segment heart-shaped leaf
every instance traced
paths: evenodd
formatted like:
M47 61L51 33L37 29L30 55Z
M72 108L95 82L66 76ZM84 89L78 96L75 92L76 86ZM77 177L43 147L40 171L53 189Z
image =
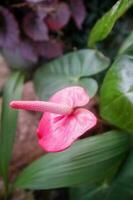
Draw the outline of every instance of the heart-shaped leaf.
M129 132L133 133L133 55L129 48L126 54L121 55L117 58L108 72L105 78L101 91L101 96L100 100L101 106L100 105L101 115L102 117L109 122L114 125Z
M91 97L95 95L98 87L96 81L93 79L87 78L90 76L98 73L104 70L108 67L109 63L109 59L105 57L99 52L94 50L90 50L86 49L87 50L82 50L70 53L67 54L62 57L43 65L42 67L38 69L35 75L34 80L35 88L37 92L37 93L42 99L46 99L48 98L57 91L65 87L75 85L79 85L84 86L90 96Z
M114 174L114 170L116 171L120 163L123 159L128 147L128 135L117 131L111 131L104 134L83 139L78 142L66 151L59 153L48 154L42 157L38 160L34 162L23 171L21 173L16 180L14 184L15 187L23 188L38 189L47 189L65 187L71 186L76 184L77 185L82 183L86 183L91 184L103 181L103 179L107 178L110 174Z
M80 85L87 90L90 97L96 96L95 95L98 89L98 85L96 81L94 79L90 78L81 78L79 82Z

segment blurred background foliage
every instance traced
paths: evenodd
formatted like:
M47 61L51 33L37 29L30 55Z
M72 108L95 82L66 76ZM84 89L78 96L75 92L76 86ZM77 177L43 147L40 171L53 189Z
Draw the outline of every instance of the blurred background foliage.
M92 28L99 18L100 18L118 1L114 0L65 0L61 1L55 0L46 0L43 4L41 0L28 0L24 1L12 0L1 0L0 5L0 49L11 69L24 69L28 75L25 80L33 79L34 74L34 69L39 68L40 64L44 62L44 68L40 68L35 75L34 79L36 90L39 96L43 96L43 92L38 93L40 85L42 87L44 80L44 85L50 81L51 71L51 66L46 62L71 51L87 48L88 36ZM18 196L12 197L13 199L38 200L48 199L49 200L69 200L95 200L99 199L110 200L114 200L120 198L124 200L128 199L132 199L132 168L133 158L132 151L127 159L124 157L128 149L128 136L116 134L112 130L112 135L106 133L101 144L96 142L101 141L99 136L92 138L94 154L89 156L91 143L90 139L81 141L86 146L82 150L82 146L79 142L67 152L63 152L57 155L44 156L38 161L32 164L22 172L15 183L16 187L25 188L32 188L31 192L22 190L22 198L19 190ZM6 189L10 189L8 186L8 166L11 156L11 152L14 140L13 141L16 126L17 114L12 111L6 110L8 103L14 98L20 98L24 80L24 76L19 72L13 74L8 81L5 88L1 94L3 98L2 121L2 130L6 137L1 137L0 164L0 171L5 181ZM133 17L132 19L133 8L130 8L117 22L108 37L96 45L99 50L113 62L122 43L133 29ZM48 189L52 183L54 188L57 183L59 187L64 186L72 186L67 178L71 171L71 167L75 167L83 180L86 179L86 174L82 177L84 170L80 172L80 166L83 158L85 171L89 166L93 173L89 174L90 178L89 181L97 176L106 175L106 170L110 165L106 159L104 161L104 157L111 157L110 162L114 162L119 160L112 170L111 183L109 187L109 181L104 181L101 186L98 183L91 186L79 187L71 187L71 189ZM105 73L99 74L92 73L93 77L88 79L94 84L92 88L94 90L91 95L95 95L104 77ZM114 126L106 124L107 123L103 124L97 127L93 132L99 133L114 128ZM103 69L99 70L102 66L105 70L109 63L109 59L103 59L97 70L102 71ZM105 82L102 95L103 101L103 110L105 103L110 102L106 98L106 82ZM114 113L109 117L109 122L121 128L122 123L124 127L124 123L120 121L120 125L112 120ZM74 170L72 172L71 181L78 181L78 176ZM78 144L81 150L77 165L74 159L77 152L78 154ZM46 166L46 175L41 166L47 164L47 159L55 164ZM114 111L122 111L121 107L115 104ZM43 183L46 190L42 190L34 191L34 188L41 188ZM41 77L43 70L48 72L49 76ZM99 101L95 106L95 110L99 115ZM7 121L16 125L9 127L5 126ZM106 115L110 114L111 106L109 111L102 114L106 121ZM37 164L37 171L34 180L34 168ZM52 181L51 174L59 177ZM93 171L100 165L101 171L97 169L97 174ZM47 175L49 181L40 178ZM62 168L58 170L58 159ZM97 163L93 163L90 158L96 159ZM8 151L5 147L8 139ZM3 194L3 190L0 194L1 200ZM46 93L50 92L49 96L52 92L47 89ZM84 160L84 156L87 156L88 160ZM57 82L59 77L54 76ZM107 141L110 140L110 149ZM120 50L120 54L124 52L124 50ZM74 67L75 73L78 68ZM68 164L66 168L62 165ZM92 60L97 61L98 57ZM121 66L118 62L118 69ZM85 72L89 76L89 71ZM112 92L110 98L112 102ZM10 131L10 136L6 134ZM60 73L63 76L64 71ZM132 115L132 109L129 108ZM43 7L46 9L44 13ZM66 177L65 181L62 177ZM33 188L32 182L35 184ZM63 70L63 67L58 66ZM92 78L96 79L97 83ZM132 106L132 104L128 105L125 106ZM119 172L116 176L116 171ZM130 76L131 83L132 77ZM40 170L38 174L38 169Z
M43 3L40 1L29 0L25 1L5 0L0 2L1 7L0 8L0 25L2 28L0 31L0 44L1 50L9 64L12 68L27 69L32 68L37 65L39 61L43 60L51 59L59 56L63 54L63 52L67 52L72 50L85 48L87 44L88 35L91 29L97 20L114 5L117 1L113 0L109 1L107 0L103 1L97 0L77 0L79 1L71 0L60 1L56 0L48 0ZM104 40L98 44L98 48L102 50L106 55L112 58L116 53L121 43L127 36L133 28L132 17L132 8L117 22L108 38ZM11 20L7 21L8 16ZM1 42L5 40L5 43Z

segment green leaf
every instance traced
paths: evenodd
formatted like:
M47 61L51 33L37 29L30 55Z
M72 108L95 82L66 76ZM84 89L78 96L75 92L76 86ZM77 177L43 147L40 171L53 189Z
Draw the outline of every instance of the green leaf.
M43 99L47 99L57 91L65 87L76 85L80 85L85 87L86 90L87 88L88 93L91 97L95 95L97 91L98 87L98 86L95 80L91 78L91 79L87 76L91 76L100 72L104 70L108 67L109 63L109 59L105 57L99 52L94 50L90 50L86 49L87 50L82 50L70 53L62 57L43 65L42 67L38 69L35 75L34 80L35 88L38 95Z
M3 99L2 110L1 121L0 140L0 173L4 180L6 185L7 185L8 179L8 174L9 164L11 157L14 139L16 130L17 116L18 112L10 109L9 106L9 102L14 99L20 99L22 91L23 83L23 77L18 71L17 73L13 73L7 83L4 90Z
M100 102L100 108L101 116L110 123L128 132L133 133L133 54L122 54L117 58L108 72L106 76L101 89Z
M90 78L81 78L80 81L80 86L81 86L87 90L90 97L96 96L94 95L96 94L98 89L98 85L96 81L94 79Z
M133 184L133 154L133 150L128 157L127 161L124 164L122 169L119 174L117 179L115 179L108 189L106 187L104 191L103 191L105 195L103 196L105 197L101 199L104 200L119 200L117 199L124 200L132 200L133 198L133 190L132 192ZM98 188L94 190L98 190ZM89 198L88 200L90 200ZM100 194L101 196L101 193Z
M82 183L86 183L91 184L99 182L106 178L112 174L114 174L114 169L123 159L127 150L128 146L128 135L117 131L111 131L104 134L83 139L79 141L69 149L63 152L58 153L54 153L48 154L42 157L38 160L34 162L29 166L25 169L24 169L16 180L14 184L15 187L23 188L36 189L48 189L55 188L66 187L74 185L78 185Z
M107 194L105 199L103 200L119 200L117 199L124 200L132 200L133 198L133 189L132 191L133 185L133 169L132 171L133 167L133 151L132 151L129 156L120 173L118 177L111 186Z
M129 155L127 160L123 164L123 166L119 174L116 179L115 178L111 185L105 184L104 182L101 186L95 187L83 187L73 188L70 190L70 194L71 200L101 200L99 199L106 200L116 200L120 199L121 200L132 200L133 198L133 189L132 191L133 185L133 150Z
M121 47L119 51L119 54L121 54L125 52L128 48L130 48L131 45L133 45L133 30L128 37L124 42Z
M132 190L133 186L133 175L132 171L133 163L133 152L131 152L126 161L122 163L122 166L118 172L116 177L114 178L112 183L110 185L106 180L100 185L95 185L90 187L88 186L87 185L78 187L74 187L70 189L70 200L102 200L119 200L117 199L124 200L132 200L133 198L133 194Z
M104 200L105 197L108 191L108 185L104 184L102 185L97 187L95 186L90 187L88 186L84 186L75 188L71 188L70 191L70 200Z
M98 20L92 29L90 33L88 44L89 47L93 47L95 44L95 43L104 39L108 36L116 22L133 4L133 0L120 0L116 2L116 3L112 8L112 9L107 12L102 18Z

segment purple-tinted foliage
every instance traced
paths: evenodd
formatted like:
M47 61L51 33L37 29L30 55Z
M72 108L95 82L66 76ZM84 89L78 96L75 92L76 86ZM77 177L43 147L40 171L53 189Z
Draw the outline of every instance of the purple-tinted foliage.
M36 7L36 15L38 19L39 17L39 20L43 23L45 22L42 20L46 19L44 18L47 17L47 13L45 8L43 6L39 5Z
M14 49L14 50L6 48L3 48L2 51L3 54L6 59L7 63L13 68L17 69L20 68L18 69L24 68L26 69L31 68L36 64L38 60L38 56L35 49L34 50L34 46L28 41L21 41Z
M78 28L81 28L86 15L85 7L83 1L84 0L22 0L20 3L20 1L16 4L11 4L6 8L0 5L0 48L5 52L6 58L9 56L9 61L11 61L11 64L14 65L14 63L22 65L27 66L27 61L33 64L35 64L39 59L41 57L49 59L62 55L64 50L65 46L61 40L63 35L59 34L58 31L62 30L68 23L71 17L73 18ZM65 47L68 48L68 46Z
M45 19L43 18L47 17L48 14L54 11L55 11L55 9L59 3L58 4L58 0L49 0L45 1L41 1L43 2L37 4L35 8L36 8L36 12L39 18L40 17L41 19Z
M70 0L70 4L72 15L73 18L78 28L81 29L82 25L83 22L86 16L86 11L85 6L83 2L83 0Z
M19 42L19 28L16 20L12 13L7 9L1 6L0 7L0 47L11 48L15 47Z
M31 12L26 15L25 16L23 22L23 28L24 30L27 35L28 36L32 39L36 41L41 41L48 40L49 36L48 35L48 29L46 25L42 19L43 18L38 17L36 13L32 12Z
M28 41L22 41L21 40L20 45L19 49L20 47L20 52L24 58L25 59L26 59L33 62L33 63L37 63L38 59L38 54L32 43Z
M49 59L57 57L63 54L63 43L61 41L53 40L49 40L51 41L39 42L35 43L35 46L37 51L39 55L45 58Z
M71 16L70 10L67 4L65 3L60 3L55 9L55 10L48 15L45 21L47 24L50 30L55 31L57 31L63 28L68 22Z

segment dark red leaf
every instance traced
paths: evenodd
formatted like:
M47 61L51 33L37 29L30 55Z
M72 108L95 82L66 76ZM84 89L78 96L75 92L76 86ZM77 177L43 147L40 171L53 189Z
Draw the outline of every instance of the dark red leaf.
M27 14L24 18L23 24L23 28L25 32L27 35L28 36L32 39L36 41L41 41L48 40L48 29L45 23L42 18L41 18L35 13L31 12Z
M7 9L1 6L0 7L0 46L3 47L8 48L12 48L16 46L19 42L19 28L16 20L12 13Z
M72 13L72 16L78 28L81 29L82 25L83 22L86 16L86 11L85 6L83 0L70 0L70 5Z
M71 15L68 5L64 3L60 3L55 9L55 11L54 11L48 15L46 19L45 20L45 21L49 28L50 29L53 31L57 31L61 29L67 24L69 20Z
M53 40L49 40L51 41L46 41L42 43L43 42L39 42L35 44L36 49L37 49L39 55L48 59L54 58L59 56L63 54L63 44L59 41Z

